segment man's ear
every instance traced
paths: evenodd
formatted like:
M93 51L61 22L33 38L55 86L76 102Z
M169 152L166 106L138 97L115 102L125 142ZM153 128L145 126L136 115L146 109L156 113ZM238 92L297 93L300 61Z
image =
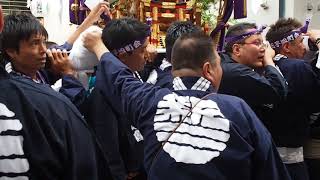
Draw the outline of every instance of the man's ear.
M240 55L240 51L241 45L239 44L234 44L232 47L232 52L235 56L239 57Z
M209 81L210 81L212 85L213 85L216 90L218 89L220 85L222 72L220 65L220 62L218 65L217 63L213 64L209 62L205 62L203 66L203 77L204 77Z
M126 64L126 60L128 59L129 55L128 53L122 52L123 53L119 53L117 57L119 58L119 60Z
M124 52L122 52L118 54L118 56L120 59L128 57L128 54Z
M8 54L11 59L15 59L16 55L17 55L17 51L15 49L9 48L10 49L6 49L5 51L7 54L7 56Z
M289 52L290 54L290 46L289 42L287 42L283 44L281 49L282 49L283 52L288 54Z
M215 75L216 73L214 67L211 63L207 62L206 61L203 65L202 72L203 70L203 77L204 77L208 80L214 85L215 85L216 80Z

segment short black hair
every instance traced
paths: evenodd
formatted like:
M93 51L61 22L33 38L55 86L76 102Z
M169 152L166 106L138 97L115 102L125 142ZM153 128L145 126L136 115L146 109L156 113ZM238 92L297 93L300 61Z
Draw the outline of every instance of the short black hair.
M173 70L177 70L186 68L189 69L197 70L202 67L204 63L209 61L214 64L217 57L216 56L214 52L215 50L215 46L213 40L207 35L201 32L196 32L198 33L188 33L183 35L178 39L176 41L172 49L172 57L171 55L172 62L172 66Z
M257 28L256 24L254 23L249 23L245 22L243 23L239 23L234 25L229 28L226 34L226 38L231 37L238 36L243 34L247 32L247 30L255 28ZM240 39L240 40L232 42L225 44L224 49L227 53L232 53L233 49L232 49L234 44L236 44L244 42L245 39Z
M3 30L1 34L1 51L3 52L4 58L6 58L10 59L10 58L5 51L5 50L9 49L13 49L19 52L19 45L21 41L25 41L29 40L32 36L32 35L36 35L38 34L43 35L46 39L48 38L48 34L46 30L43 26L37 19L37 18L32 15L28 13L20 13L18 14L14 14L5 16L4 21L4 25Z
M297 19L291 18L281 18L274 24L271 25L269 30L266 35L266 40L270 42L273 42L278 40L285 34L290 32L291 31L299 28L303 26L302 25ZM275 50L278 51L278 49Z
M117 19L114 19L108 22L103 30L102 37L102 39L107 48L111 51L115 49L122 48L126 45L127 45L134 42L135 40L139 40L145 38L149 35L150 31L150 27L146 24L141 22L136 19L127 17L123 18Z
M54 46L55 46L59 45L55 42L51 41L46 41L46 48L48 49Z
M174 44L177 39L182 35L187 33L200 32L202 31L201 28L195 25L190 21L177 21L173 23L172 23L168 29L166 33L165 43L166 49L166 60L170 62L171 60L171 52Z

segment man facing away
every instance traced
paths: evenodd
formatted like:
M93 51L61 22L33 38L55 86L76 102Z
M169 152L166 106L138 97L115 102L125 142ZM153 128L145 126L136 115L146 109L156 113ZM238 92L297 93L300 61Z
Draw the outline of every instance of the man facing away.
M166 49L165 57L164 58L159 55L157 57L153 62L149 63L147 63L142 73L142 78L147 80L145 81L147 82L161 87L172 88L172 82L173 78L171 72L172 67L171 62L171 53L174 43L181 35L194 32L200 32L201 28L189 21L176 21L171 24L167 30L165 39Z
M244 101L236 97L213 93L219 88L222 72L220 65L220 59L216 52L212 41L208 36L201 34L186 34L176 41L172 51L172 71L174 78L173 83L174 90L164 89L142 82L134 78L130 69L109 52L102 42L99 34L91 33L86 36L85 45L94 52L101 61L97 73L97 82L103 82L102 92L116 110L125 112L142 133L144 140L145 166L150 180L167 179L211 179L244 179L248 180L253 179L259 180L268 179L290 179L284 166L279 157L270 135L252 111Z

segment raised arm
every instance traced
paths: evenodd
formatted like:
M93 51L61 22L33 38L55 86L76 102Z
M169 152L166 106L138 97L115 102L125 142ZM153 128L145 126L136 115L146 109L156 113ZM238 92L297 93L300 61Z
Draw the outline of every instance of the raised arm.
M96 83L96 88L100 89L111 104L118 113L124 113L133 120L133 124L139 128L140 121L147 119L146 116L150 116L152 114L147 112L151 110L151 106L155 100L158 88L146 83L141 83L141 81L133 76L133 72L129 68L113 55L112 55L102 42L100 36L102 36L98 33L92 32L94 33L89 33L84 36L84 45L90 50L95 53L100 60L100 63L98 67Z
M104 14L110 17L109 7L109 3L104 1L105 2L101 2L95 7L94 7L86 18L71 36L68 38L67 43L72 44L74 43L81 33L94 24L94 22L98 21L100 15Z

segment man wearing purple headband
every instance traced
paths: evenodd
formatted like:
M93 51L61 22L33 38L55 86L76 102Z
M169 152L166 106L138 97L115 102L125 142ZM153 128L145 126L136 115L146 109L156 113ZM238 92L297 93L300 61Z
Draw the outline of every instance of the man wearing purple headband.
M219 87L222 71L220 64L220 58L215 50L215 46L210 37L200 33L188 33L181 36L174 44L171 56L173 80L173 90L168 89L141 82L133 76L131 70L113 55L109 51L104 45L98 33L90 33L85 38L85 46L94 52L101 61L97 74L97 80L103 82L99 86L114 109L119 113L125 112L142 133L144 138L145 166L150 180L193 180L197 179L206 180L272 180L286 180L290 178L285 167L280 158L272 141L269 133L245 102L236 97L215 93Z
M304 152L303 147L309 134L310 124L309 114L320 111L319 97L320 87L319 70L315 70L309 63L302 59L306 52L306 48L303 42L303 34L307 32L308 20L304 27L303 25L295 19L289 18L287 19L281 19L272 25L266 36L267 39L271 44L277 54L274 59L277 66L279 66L280 70L287 81L289 89L287 99L280 103L273 114L274 116L267 125L273 136L279 152L291 175L294 180L307 180L309 179L307 170L304 161ZM312 34L310 37L318 46L320 41L320 33L316 34ZM311 174L311 179L319 179L319 168ZM318 166L313 167L310 163L311 170L316 167L320 168L318 159ZM314 157L320 159L319 155Z
M86 110L86 116L93 128L102 146L107 159L114 179L122 180L131 179L145 179L143 167L143 139L141 133L128 121L133 117L127 117L127 115L123 113L119 114L110 104L112 103L106 100L105 82L100 80L102 78L97 75L97 79L95 87L90 95ZM143 69L146 62L145 58L146 48L148 44L148 40L147 39L150 34L150 29L148 25L140 22L138 20L131 18L114 19L110 21L103 30L102 39L105 44L115 56L119 58L122 62L128 66L133 74L138 78L139 78L137 71L141 71ZM99 71L100 66L99 64L98 69Z
M268 112L272 110L274 104L285 98L287 91L285 80L277 69L272 59L274 55L274 51L264 43L261 33L264 28L257 28L256 24L246 23L239 23L229 28L229 29L226 35L225 52L221 53L223 73L221 84L219 91L221 93L237 96L243 98L255 112L262 121L268 121L269 116Z

